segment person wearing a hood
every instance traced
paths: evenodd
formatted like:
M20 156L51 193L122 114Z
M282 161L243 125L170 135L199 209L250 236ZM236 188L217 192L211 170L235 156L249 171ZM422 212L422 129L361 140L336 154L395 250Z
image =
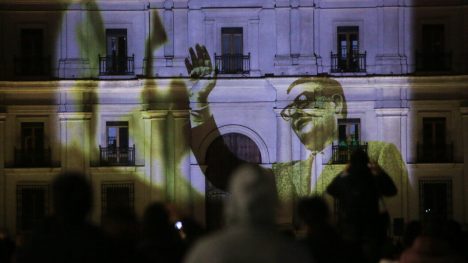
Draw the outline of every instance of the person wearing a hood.
M300 246L292 240L287 239L275 230L275 217L277 202L277 194L274 176L261 167L250 164L244 164L234 171L230 181L229 188L230 195L226 203L225 212L227 225L225 229L203 239L190 251L185 261L187 263L243 263L266 262L272 263L289 262L299 263L304 262L310 262L310 258L306 249Z

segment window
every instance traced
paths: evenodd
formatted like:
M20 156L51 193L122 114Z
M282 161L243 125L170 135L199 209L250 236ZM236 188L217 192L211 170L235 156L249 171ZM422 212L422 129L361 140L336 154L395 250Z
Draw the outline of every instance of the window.
M337 28L337 54L332 54L332 65L331 72L365 72L366 60L366 53L361 54L359 44L359 27L355 26L341 26Z
M339 145L359 145L360 141L360 119L339 119L338 122L338 141Z
M104 217L110 213L118 211L123 211L133 213L134 209L134 187L133 183L106 183L102 184L101 189L101 193L102 207L101 215Z
M423 118L423 143L426 145L441 145L445 144L446 130L446 119L444 118Z
M451 180L419 180L420 218L422 220L435 219L444 220L449 219L452 215L452 184Z
M17 185L17 229L23 231L29 231L39 222L44 219L48 212L49 202L49 189L48 185Z
M107 122L106 125L106 135L107 147L112 148L128 148L128 122L122 121L117 121L115 122Z
M107 29L106 32L106 53L108 56L115 57L126 57L127 55L127 30L125 29Z
M42 151L44 147L44 124L41 122L22 122L21 125L21 146L23 150L34 151L32 152L38 151Z
M367 152L367 144L362 144L360 138L360 119L338 119L338 145L332 144L332 163L336 164L341 163L347 163L352 153L355 149L360 148Z
M43 29L35 28L26 28L20 30L20 56L15 58L15 71L16 75L27 76L34 76L43 75L48 73L49 63L48 59L44 55L44 34Z
M423 118L423 125L422 130L423 140L422 144L418 144L418 156L419 162L446 162L452 160L452 144L446 144L446 119L442 117L429 117L427 118Z
M15 165L22 167L27 166L31 167L46 166L50 164L50 149L46 149L44 143L44 123L40 122L22 122L21 125L21 149L15 149Z
M243 28L222 28L221 30L222 40L221 38L222 50L222 54L225 55L238 55L243 54Z
M248 73L250 66L250 55L243 55L243 28L239 27L230 27L228 28L221 28L221 56L215 56L216 64L216 69L220 73L234 74L241 73Z
M423 51L428 52L433 52L431 53L443 51L445 49L444 36L444 25L440 24L431 24L429 25L423 25L422 30Z
M26 57L39 57L43 55L43 30L41 29L22 29L21 32L21 54Z
M128 57L127 52L127 29L106 29L106 57L100 57L100 75L125 75L134 73L134 57Z
M134 165L135 155L135 147L129 147L129 133L128 122L124 121L112 121L110 122L106 122L106 147L100 147L100 164L103 165L115 166L122 165Z
M359 28L356 26L343 26L337 28L337 39L338 43L337 49L340 60L347 63L351 63L354 62L350 59L354 53L355 54L359 52Z
M442 24L426 24L422 26L422 46L421 44L422 52L416 52L416 66L418 70L426 70L430 71L445 70L449 70L451 66L451 53L446 51L445 42L445 26Z

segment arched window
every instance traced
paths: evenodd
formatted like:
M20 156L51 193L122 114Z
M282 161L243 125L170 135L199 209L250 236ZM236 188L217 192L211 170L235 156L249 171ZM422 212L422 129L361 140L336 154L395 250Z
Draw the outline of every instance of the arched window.
M208 229L217 229L223 225L223 204L225 199L228 194L226 191L230 175L235 168L239 165L246 162L253 163L261 163L261 153L255 142L245 135L237 133L228 133L217 138L212 142L207 150L206 159L207 168L206 173L207 180L206 191L206 221Z

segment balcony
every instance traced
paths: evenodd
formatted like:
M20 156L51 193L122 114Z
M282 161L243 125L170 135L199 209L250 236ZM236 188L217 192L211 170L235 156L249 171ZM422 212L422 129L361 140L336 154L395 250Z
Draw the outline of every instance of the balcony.
M50 76L50 57L34 56L23 56L21 57L14 57L14 74L17 76L29 77L44 76Z
M51 156L51 150L49 149L32 150L26 149L21 149L15 148L14 153L14 167L22 168L43 167L52 167Z
M131 147L103 147L99 146L100 155L99 158L99 166L135 166L135 146Z
M417 143L417 163L449 163L453 162L453 143L447 144L427 144L421 143L423 144Z
M217 56L215 52L215 67L216 73L221 74L250 74L250 52L246 55L238 54L228 54L218 55Z
M343 54L335 54L331 51L331 73L366 73L366 62L367 52L361 53L358 51L355 52L352 52L343 56Z
M134 54L130 57L114 56L99 56L99 76L126 75L134 75Z
M416 55L415 59L416 67L416 71L450 71L452 63L452 52L450 51L446 52L442 51L432 52L420 52L416 51L415 55Z
M367 142L362 144L361 142L357 142L350 145L342 144L335 145L334 143L332 146L332 161L331 159L332 164L345 164L349 162L350 160L351 155L355 149L360 149L366 152L367 152L368 146Z

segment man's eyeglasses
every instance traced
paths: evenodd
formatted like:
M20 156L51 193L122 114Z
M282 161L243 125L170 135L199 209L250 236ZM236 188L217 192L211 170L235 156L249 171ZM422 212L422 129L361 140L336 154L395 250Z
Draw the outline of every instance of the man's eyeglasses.
M331 102L330 98L323 96L315 96L313 92L304 92L297 96L293 103L289 104L287 107L282 110L280 114L284 120L289 121L296 116L313 115L311 110L320 109L326 109L326 103Z

